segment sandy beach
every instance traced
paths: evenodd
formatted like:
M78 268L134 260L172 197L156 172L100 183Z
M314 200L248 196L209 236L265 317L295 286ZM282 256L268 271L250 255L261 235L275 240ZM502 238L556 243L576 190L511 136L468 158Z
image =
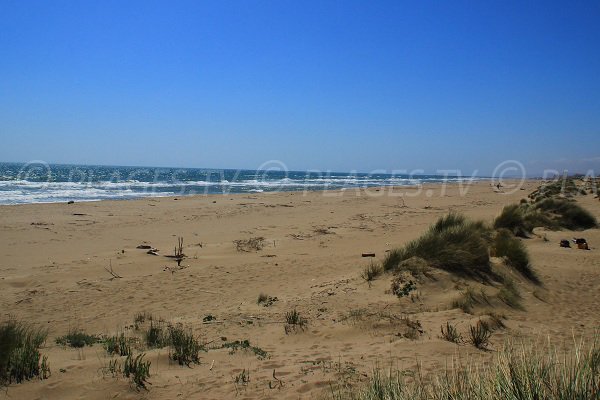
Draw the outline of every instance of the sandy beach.
M489 359L494 352L454 344L440 338L440 326L450 321L464 333L480 316L451 307L452 301L469 280L438 271L435 278L422 283L412 295L401 299L390 293L391 274L383 274L368 284L360 275L371 260L381 261L388 251L420 236L435 220L452 210L491 223L505 205L517 203L538 187L539 181L526 181L522 190L503 194L486 182L463 185L426 185L422 188L390 188L319 192L291 192L155 198L136 200L0 206L0 302L3 320L12 316L49 329L49 337L41 352L48 356L52 377L10 386L0 396L9 399L85 399L132 398L165 399L281 398L292 399L320 398L334 382L365 380L376 366L410 369L420 363L424 374L441 369L456 356ZM598 326L600 276L599 229L576 232L536 229L531 238L523 240L543 284L537 287L523 279L517 280L523 297L523 310L499 306L497 311L505 315L506 328L493 333L489 349L498 349L508 337L530 340L549 338L556 343L572 341L573 336L590 336ZM74 349L56 344L55 339L76 328L95 335L113 335L121 331L135 337L134 316L141 312L192 328L209 350L201 353L201 363L188 368L169 361L168 349L143 349L152 365L149 390L136 391L125 378L112 378L105 370L111 358L100 344ZM295 309L307 320L305 329L285 333L285 313ZM221 348L222 343L245 340L268 354L260 358L252 351ZM591 251L559 248L559 240L586 237ZM233 241L264 237L262 250L238 251ZM600 202L591 195L577 197L578 203L600 219ZM184 239L182 268L171 258L179 236ZM256 304L260 293L276 298L268 306ZM236 384L236 377L247 370L249 381ZM158 249L157 255L147 254L140 244ZM416 332L406 321L418 321ZM362 257L363 253L375 253L375 258Z

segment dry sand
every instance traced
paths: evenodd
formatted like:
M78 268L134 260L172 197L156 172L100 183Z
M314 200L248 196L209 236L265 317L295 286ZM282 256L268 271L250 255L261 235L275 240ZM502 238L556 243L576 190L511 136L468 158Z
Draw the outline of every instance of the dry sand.
M333 381L363 381L375 366L410 368L421 362L425 373L443 368L456 354L490 357L493 352L482 352L471 346L457 346L439 338L440 325L450 320L464 333L477 317L449 307L462 282L447 275L419 286L416 296L399 299L389 293L391 275L383 275L369 286L359 275L369 261L360 254L373 251L379 261L387 251L419 236L435 219L451 210L490 222L506 204L517 202L536 188L538 182L528 181L523 190L510 194L498 193L486 182L460 187L427 186L416 197L417 189L395 189L407 197L389 196L389 189L358 191L206 196L65 204L39 204L0 207L0 301L3 319L11 315L49 328L49 337L42 354L48 354L52 377L10 386L0 398L24 399L193 398L319 398ZM491 348L498 348L507 337L537 338L548 334L554 341L569 341L573 333L588 335L598 326L600 277L599 230L580 232L538 232L539 236L525 241L535 267L544 282L543 290L521 281L525 312L503 307L508 329L494 333ZM146 351L151 364L150 391L135 392L124 378L115 379L101 372L110 359L100 344L77 350L56 345L53 340L75 327L96 334L113 334L120 330L130 331L134 315L143 311L194 327L194 332L213 347L221 346L223 336L229 341L245 339L268 352L269 358L261 360L249 352L214 349L202 354L202 363L189 368L169 363L167 349ZM172 254L178 236L184 237L185 269L170 271L177 263L165 257L149 255L135 246L146 243L160 249L161 255ZM284 314L295 308L309 320L306 331L285 335ZM415 340L403 336L407 326L397 321L390 323L383 315L407 316L421 322L423 333ZM266 237L266 246L258 252L238 252L232 241L258 236ZM592 251L559 248L559 239L585 236ZM578 197L578 202L600 218L600 202L590 195ZM262 292L279 299L270 307L257 306L257 296ZM245 369L250 371L250 383L236 387L233 378ZM113 280L104 268L110 264L122 278ZM205 325L202 319L209 314L217 319Z

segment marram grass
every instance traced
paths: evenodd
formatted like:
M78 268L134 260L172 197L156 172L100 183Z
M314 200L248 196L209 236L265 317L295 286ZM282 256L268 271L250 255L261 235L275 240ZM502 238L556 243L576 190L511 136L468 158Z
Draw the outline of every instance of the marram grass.
M509 343L497 353L491 363L484 365L472 361L467 363L455 362L444 370L432 376L423 377L418 373L407 376L399 371L386 372L380 369L374 370L367 383L362 387L337 386L332 389L329 399L370 400L464 400L519 400L534 399L579 400L600 399L600 347L597 338L589 344L578 342L570 351L562 351L549 344L543 346Z

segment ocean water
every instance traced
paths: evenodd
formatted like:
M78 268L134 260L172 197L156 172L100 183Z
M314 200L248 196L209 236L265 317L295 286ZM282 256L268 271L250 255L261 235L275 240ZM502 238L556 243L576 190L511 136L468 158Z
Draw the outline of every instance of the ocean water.
M179 196L205 194L255 193L260 192L346 189L382 186L413 186L425 183L448 182L455 182L474 179L470 177L445 177L440 175L373 174L361 173L311 172L276 170L233 170L182 168L134 167L48 164L41 162L31 162L26 164L12 163L0 163L0 204L48 203L72 201L95 201L107 199L131 199L147 197Z

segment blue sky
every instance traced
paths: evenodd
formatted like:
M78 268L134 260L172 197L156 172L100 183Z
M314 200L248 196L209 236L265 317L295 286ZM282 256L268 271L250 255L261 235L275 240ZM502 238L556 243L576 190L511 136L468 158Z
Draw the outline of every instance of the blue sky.
M532 175L545 169L600 170L600 1L568 1L415 1L411 2L299 1L0 1L0 161L45 160L49 162L226 168L254 168L271 159L281 160L291 169L352 170L451 169L488 174L505 159L519 160Z

